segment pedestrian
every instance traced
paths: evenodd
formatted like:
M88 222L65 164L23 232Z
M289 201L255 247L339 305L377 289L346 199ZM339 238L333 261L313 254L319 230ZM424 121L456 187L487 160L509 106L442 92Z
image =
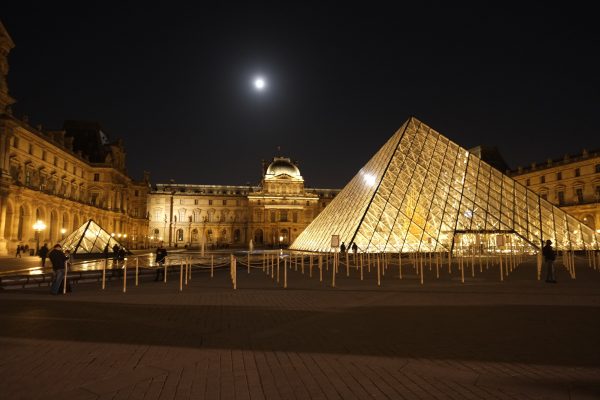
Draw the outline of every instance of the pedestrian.
M23 249L23 247L19 244L16 249L16 258L21 258L21 253Z
M44 243L44 245L39 249L38 254L40 256L41 260L41 265L43 269L45 266L46 259L49 251L47 244L48 243Z
M119 249L120 248L118 244L116 242L113 246L112 251L113 249L113 260L114 262L118 261Z
M156 274L155 281L159 281L160 278L164 279L164 272L163 265L166 259L167 254L167 250L164 246L162 240L156 250L156 257L157 269Z
M356 254L358 249L358 247L354 241L351 247L352 247L352 250L355 255Z
M50 260L54 274L54 277L51 284L51 293L57 295L62 292L64 281L65 265L68 260L67 255L62 251L62 247L60 244L56 244L50 252L49 251L48 257ZM70 284L67 284L67 291L71 292Z
M345 253L346 249L346 247L344 242L342 242L340 246L340 253Z
M109 247L108 242L104 248L103 252L105 260L107 261L109 257L108 255L109 253Z
M552 248L552 244L551 240L547 240L544 247L543 246L542 253L544 258L544 262L546 269L546 283L556 283L555 274L554 262L556 258L556 251Z

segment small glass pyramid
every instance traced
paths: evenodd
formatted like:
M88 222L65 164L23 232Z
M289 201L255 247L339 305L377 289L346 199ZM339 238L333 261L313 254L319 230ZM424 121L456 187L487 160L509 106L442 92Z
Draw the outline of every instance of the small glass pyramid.
M61 243L64 251L69 250L71 254L80 256L89 255L103 255L106 247L109 254L113 255L113 248L115 244L124 248L118 241L91 219L83 224L76 230L66 237ZM126 254L130 254L129 250L125 249Z
M363 252L417 252L450 251L458 245L463 246L463 237L471 235L471 246L478 245L484 240L501 250L506 242L535 250L541 248L544 241L550 239L557 250L585 250L598 249L600 235L584 224L456 144L415 118L410 118L402 126L298 237L289 248L296 250L331 252L331 235L339 235L340 242L345 242L348 248L353 242Z

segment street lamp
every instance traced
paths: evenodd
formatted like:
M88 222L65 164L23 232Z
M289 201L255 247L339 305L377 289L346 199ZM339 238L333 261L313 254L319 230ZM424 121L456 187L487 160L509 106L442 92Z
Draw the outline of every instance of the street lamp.
M67 230L65 229L67 228L61 228L61 232L62 238L60 239L64 239L64 236Z
M35 229L36 235L36 253L35 253L37 256L39 249L39 238L40 232L46 228L46 225L41 220L37 220L35 224L33 226L34 231Z

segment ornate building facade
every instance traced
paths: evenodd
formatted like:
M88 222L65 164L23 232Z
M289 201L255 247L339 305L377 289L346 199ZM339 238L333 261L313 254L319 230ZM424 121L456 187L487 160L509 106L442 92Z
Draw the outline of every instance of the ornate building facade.
M263 177L259 186L198 185L194 184L155 184L148 196L149 225L150 239L154 246L161 241L170 246L181 246L200 247L203 241L208 248L232 246L247 246L251 238L255 246L277 247L289 245L335 196L339 189L315 189L305 188L304 181L296 164L286 157L275 157L269 166L263 165Z
M591 151L583 150L580 154L567 155L559 159L549 159L541 163L533 163L527 168L519 167L515 170L508 171L509 175L522 184L533 190L543 198L560 207L593 229L600 233L600 150Z
M89 219L93 219L107 230L121 236L121 242L132 248L146 246L148 221L146 210L148 187L148 176L141 182L135 182L127 175L125 167L125 152L121 141L111 141L97 123L66 121L62 130L45 130L40 126L35 128L29 125L27 118L19 119L12 115L11 106L15 101L9 94L6 79L8 72L8 54L15 45L0 21L0 254L12 253L20 243L33 249L40 243L46 242L55 243ZM46 228L36 230L33 225L40 220Z

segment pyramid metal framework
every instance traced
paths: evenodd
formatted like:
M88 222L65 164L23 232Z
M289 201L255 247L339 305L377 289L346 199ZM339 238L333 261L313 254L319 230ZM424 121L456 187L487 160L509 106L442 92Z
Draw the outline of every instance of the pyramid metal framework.
M546 239L552 240L557 250L585 250L598 249L600 235L573 217L448 139L413 117L408 120L383 146L353 178L335 198L294 241L290 249L322 252L331 251L332 235L339 235L340 242L344 241L348 248L353 241L362 252L417 252L452 251L457 236L472 235L485 235L488 241L500 245L505 239L538 250Z
M108 251L111 255L113 252L113 247L116 243L121 247L123 246L112 236L91 219L83 224L76 230L66 237L61 243L64 251L69 250L72 255L82 255L103 254L106 246L108 245ZM125 253L129 253L127 249Z

